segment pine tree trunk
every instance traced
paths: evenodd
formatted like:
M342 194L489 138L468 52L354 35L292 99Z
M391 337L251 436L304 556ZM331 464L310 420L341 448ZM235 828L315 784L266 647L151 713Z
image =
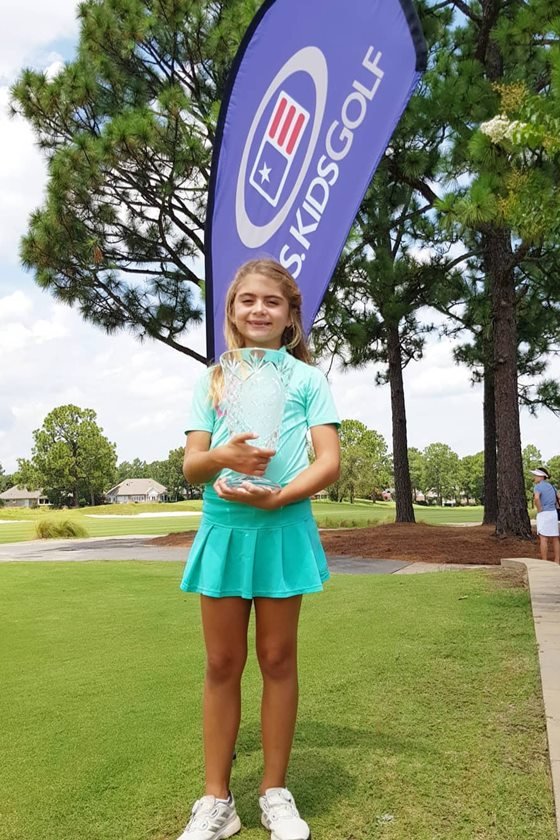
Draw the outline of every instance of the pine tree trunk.
M492 318L494 342L494 369L497 457L497 492L498 506L496 528L496 536L514 536L527 539L531 538L531 527L526 503L522 461L517 378L517 333L515 291L510 231L494 227L488 229L483 236L483 248L486 270L491 286Z
M483 525L496 525L497 519L497 463L496 440L496 424L495 401L494 379L493 362L486 362L484 372L484 394L483 413L484 435L484 510Z
M414 523L415 519L412 501L412 490L408 457L407 427L402 370L402 359L398 325L394 327L388 327L387 336L388 364L391 399L393 455L395 484L396 522L405 522Z

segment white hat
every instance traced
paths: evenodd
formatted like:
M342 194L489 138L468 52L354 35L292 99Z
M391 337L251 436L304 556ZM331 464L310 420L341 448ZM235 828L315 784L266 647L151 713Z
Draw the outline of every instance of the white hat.
M530 470L531 474L537 476L541 477L548 478L548 474L543 470L541 469L537 469L535 470Z

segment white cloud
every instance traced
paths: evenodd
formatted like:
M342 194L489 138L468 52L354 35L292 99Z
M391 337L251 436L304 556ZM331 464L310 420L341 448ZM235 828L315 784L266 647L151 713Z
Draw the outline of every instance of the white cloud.
M18 318L27 314L31 311L33 305L31 299L20 290L0 298L0 322L14 318Z
M144 415L135 420L130 423L130 429L138 431L144 430L153 434L156 430L165 431L173 421L175 417L175 412L171 409L156 411L150 415Z
M45 72L46 78L51 82L64 68L64 62L58 54L54 53L47 56L48 63Z
M166 457L169 450L183 444L185 419L194 381L203 371L203 365L156 342L147 341L142 344L126 333L109 336L81 319L78 313L45 297L34 288L25 294L19 292L6 297L11 301L20 301L20 307L12 306L14 318L4 320L0 328L1 357L0 372L0 391L2 395L0 418L0 462L7 471L15 469L17 457L28 457L32 447L32 431L41 426L46 415L56 406L71 403L97 411L98 422L110 440L116 442L120 461L136 457L152 460ZM198 330L192 343L201 344L204 332Z
M11 81L20 68L27 66L42 66L48 62L48 56L51 51L50 46L54 41L76 37L78 29L76 17L79 0L49 0L49 2L38 2L38 0L19 0L10 5L9 13L5 10L2 19L2 27L0 39L0 77Z
M424 359L408 366L404 373L404 385L409 446L422 449L429 444L438 441L447 443L461 456L479 451L482 447L482 414L480 389L472 389L468 381L468 373L465 369L456 367L452 359L452 344L448 341L432 341L427 346ZM336 403L341 417L358 419L384 436L389 448L392 449L392 425L390 391L389 385L375 386L375 367L357 371L334 371L329 378Z
M0 87L0 193L2 197L0 211L0 259L17 265L18 257L19 241L26 229L28 218L32 210L41 204L45 181L45 163L36 146L31 129L21 118L10 118L8 112L9 92L7 87Z
M35 318L34 313L34 307L31 297L18 290L17 292L0 299L0 350L5 361L13 354L19 351L34 352L37 346L56 339L65 338L68 334L68 329L64 321L65 314L61 307L56 307L53 303L49 306L50 318Z
M434 363L430 357L429 366L412 365L407 380L408 384L407 393L412 397L418 397L438 399L465 394L471 390L471 384L468 370L464 367L460 367L452 364L451 359L448 367Z
M44 70L51 79L63 66L62 56L53 51L53 44L77 37L78 28L77 15L79 0L50 0L46 3L35 0L19 0L3 15L0 33L0 193L2 197L0 209L0 261L17 265L20 238L26 229L29 214L42 203L46 168L44 159L37 148L31 128L22 118L9 116L9 88L23 68L29 66Z
M160 399L164 398L168 395L181 392L184 387L184 379L178 376L170 376L163 373L160 366L156 363L151 369L144 369L130 380L128 392L133 396L144 397L148 394L154 399Z

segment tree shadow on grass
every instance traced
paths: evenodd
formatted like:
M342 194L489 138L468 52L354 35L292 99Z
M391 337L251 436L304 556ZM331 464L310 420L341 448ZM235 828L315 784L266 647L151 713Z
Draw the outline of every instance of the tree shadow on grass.
M333 760L320 749L294 749L290 765L288 784L302 814L307 818L312 818L323 811L325 802L332 803L340 799L346 799L356 786L356 781L341 762ZM258 806L258 792L261 779L261 769L243 770L243 756L238 759L233 782L237 808L243 824L248 828L260 826L260 812Z
M298 721L295 734L292 761L294 761L298 752L308 750L354 749L358 747L376 751L381 750L396 754L408 752L411 748L416 752L419 745L408 740L395 739L394 729L387 730L383 727L377 728L370 726L362 728L335 724L302 718ZM262 752L260 729L258 725L246 725L241 727L238 737L236 748L238 757Z
M356 790L358 779L352 756L356 749L397 753L407 750L406 744L396 742L393 737L364 728L331 724L317 720L301 719L297 726L289 772L288 784L298 804L300 811L308 819L324 813L325 801L331 808L334 802L348 800ZM260 821L257 800L262 768L260 733L258 725L247 725L241 728L236 746L237 758L234 768L233 786L239 811L243 824L250 828L258 826Z

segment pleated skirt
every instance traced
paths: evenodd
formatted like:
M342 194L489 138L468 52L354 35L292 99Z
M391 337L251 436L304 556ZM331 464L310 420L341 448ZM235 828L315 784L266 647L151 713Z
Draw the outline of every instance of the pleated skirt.
M274 511L265 511L242 504L224 501L208 490L204 496L202 521L188 556L181 585L182 591L199 593L211 597L240 597L248 600L257 597L281 598L321 591L329 575L327 561L311 511L311 501L305 500Z

